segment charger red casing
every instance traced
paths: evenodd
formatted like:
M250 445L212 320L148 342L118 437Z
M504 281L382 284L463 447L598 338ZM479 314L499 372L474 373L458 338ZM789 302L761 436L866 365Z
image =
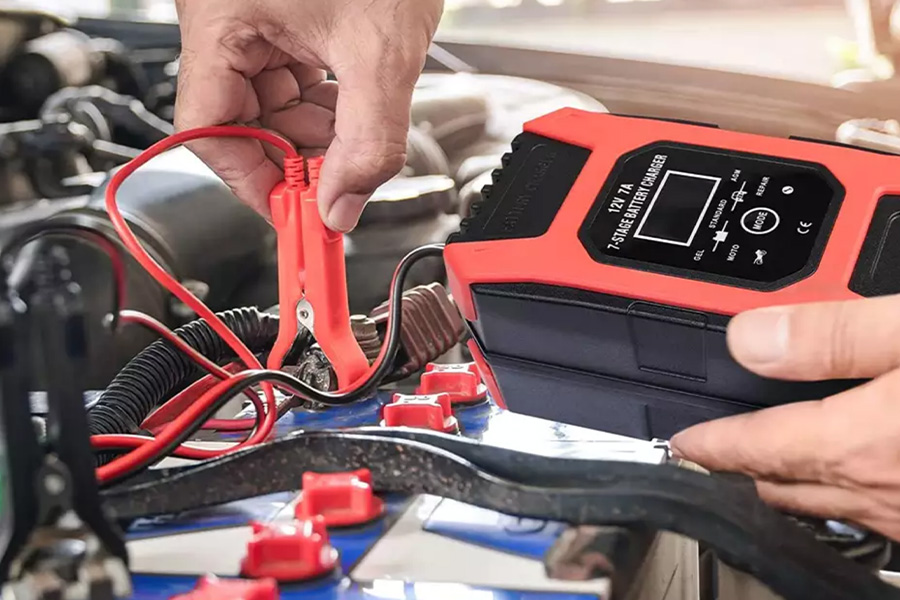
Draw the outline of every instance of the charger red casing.
M527 123L479 204L447 243L445 258L451 289L473 335L472 348L494 391L511 410L640 437L665 438L696 422L787 402L821 398L856 382L787 383L760 378L739 367L730 357L724 339L729 317L749 309L782 304L849 299L900 292L900 157L818 141L776 138L726 131L710 126L564 109Z

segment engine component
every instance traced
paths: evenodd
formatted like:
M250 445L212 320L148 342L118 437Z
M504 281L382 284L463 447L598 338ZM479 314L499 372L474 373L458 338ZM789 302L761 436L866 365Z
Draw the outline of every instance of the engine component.
M10 57L27 41L42 35L64 28L67 24L65 17L44 11L32 11L16 7L11 10L4 8L0 8L0 27L3 31L3 36L0 36L0 64L5 64ZM0 100L0 105L4 104Z
M42 198L51 199L87 194L103 179L103 173L133 158L138 152L133 146L144 147L171 133L172 127L151 113L138 101L97 86L87 88L66 88L49 98L42 109L38 119L0 124L0 203L10 204Z
M900 291L896 248L900 246L894 217L900 210L890 173L895 173L897 157L805 140L786 140L726 132L710 126L621 117L563 109L527 125L485 199L448 243L445 254L453 295L473 332L472 352L483 355L497 381L496 392L509 397L511 410L637 437L666 438L697 422L779 404L825 397L859 382L782 382L757 377L734 362L726 348L725 331L730 316L751 308L807 301L849 299Z
M456 180L463 190L478 179L482 178L486 175L489 177L491 171L501 167L501 158L508 148L508 143L502 143L502 145L497 144L498 148L491 148L489 152L477 154L466 159L461 163L456 173ZM479 185L475 190L476 194L481 189Z
M371 365L379 354L381 346L381 340L378 332L377 325L373 319L364 315L353 315L351 318L351 328L356 339Z
M62 115L72 115L75 120L86 124L101 121L101 127L105 127L105 132L98 128L94 130L95 135L108 141L112 140L112 129L117 128L142 147L158 142L175 131L173 125L150 112L142 102L131 96L120 94L101 86L96 85L87 87L63 89L47 98L41 109L40 116L44 120Z
M437 142L451 161L458 160L464 149L481 140L484 136L489 116L488 104L483 89L478 82L480 76L461 74L453 76L442 75L422 77L415 89L411 115L411 119L416 128L426 133Z
M135 157L139 151L134 147L144 147L158 141L172 132L172 126L151 113L137 100L97 86L86 88L67 88L51 96L42 108L38 119L0 124L0 203L9 204L39 199L52 199L87 194L102 181L107 171Z
M458 227L460 217L446 212L457 204L453 179L442 175L392 179L377 191L362 214L358 227L346 236L345 249L351 312L358 314L368 313L387 296L391 277L396 264L414 248L443 239ZM441 260L430 260L421 262L409 276L410 285L425 284L446 279Z
M66 87L75 87L89 84L97 77L103 64L102 57L92 46L91 38L78 30L64 29L33 39L26 43L21 53L10 60L6 67L4 74L9 89L19 106L39 107L54 93Z
M436 360L454 348L462 340L465 330L458 308L450 298L444 286L438 283L433 283L428 285L418 286L404 293L402 308L403 312L401 336L402 346L397 358L396 367L391 379L396 380L405 378L421 370L429 363ZM385 328L388 314L388 305L382 304L371 313L371 317L381 330Z
M58 114L43 120L26 121L0 126L0 203L6 204L34 200L40 197L51 199L87 194L91 190L88 179L99 170L106 170L133 158L137 153L133 149L109 142L106 123L98 112L83 115L88 124L74 121L70 114Z
M89 358L79 286L72 281L65 249L54 245L38 255L30 272L36 282L32 292L13 302L3 296L0 328L4 342L2 422L0 437L4 447L3 516L10 521L0 559L0 578L3 598L45 600L76 597L90 597L126 597L131 595L127 553L120 532L107 520L101 506L94 473L83 401L81 364ZM48 415L46 438L40 438L30 419L28 391L34 380L33 373L41 373L46 384Z
M501 166L501 162L498 158L496 167L484 172L467 183L460 191L459 213L464 218L471 217L472 207L481 202L484 192L487 196L491 191L484 191L486 186L490 186L493 182L492 171Z
M407 159L406 166L407 176L441 175L450 176L451 172L447 157L438 142L430 135L415 127L411 127L408 133Z
M748 485L735 485L732 478L709 475L673 466L545 457L491 446L459 437L418 430L374 428L349 431L305 432L200 465L149 476L137 484L106 491L103 496L110 511L119 518L131 518L189 510L255 496L295 489L304 471L330 472L369 468L376 491L389 493L430 494L521 517L583 525L617 526L672 531L700 541L737 569L750 573L785 600L886 600L900 597L900 592L860 565L851 562L763 503ZM229 475L238 472L244 475L237 481Z
M119 195L121 209L141 241L167 270L183 281L197 282L197 287L206 289L205 301L216 311L227 310L237 305L237 298L248 305L271 306L275 300L275 293L260 276L272 250L272 232L266 223L251 209L239 201L209 169L187 150L175 150L153 161L127 181ZM111 294L106 257L92 249L70 244L74 275L82 282L87 293L86 303L92 316L90 321L97 359L91 363L89 385L94 389L103 389L126 362L153 341L153 337L144 331L130 328L121 331L113 341L100 336L99 328ZM181 317L182 311L145 271L128 259L128 307L151 315L163 322L175 326L195 317ZM116 237L104 207L101 188L79 206L48 215L40 205L16 215L18 223L46 218L49 224L77 224ZM192 219L184 219L185 214L197 215Z
M336 391L338 387L338 379L327 357L321 347L314 344L304 355L296 367L287 366L282 369L292 374L311 387L321 391Z
M146 73L131 58L123 43L112 39L90 36L79 30L52 26L43 28L42 33L23 43L8 61L4 61L0 48L0 82L6 95L0 98L0 103L8 105L12 118L28 119L37 117L39 108L52 96L62 90L100 84L112 91L134 97L140 101L153 100L150 96L151 86ZM0 9L0 19L10 16Z

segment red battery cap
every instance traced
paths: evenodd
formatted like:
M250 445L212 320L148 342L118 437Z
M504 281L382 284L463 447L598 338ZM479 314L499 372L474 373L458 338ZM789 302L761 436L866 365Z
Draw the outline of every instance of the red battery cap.
M384 513L384 502L374 494L371 473L367 468L350 472L322 474L310 472L304 473L302 479L302 495L295 508L295 516L302 521L321 515L327 527L343 527L359 525L375 520Z
M335 568L338 560L338 553L330 543L325 523L321 517L306 520L265 524L253 522L253 539L248 543L246 555L241 565L241 576L252 578L272 578L280 582L293 582L311 579L327 574Z
M445 393L440 394L412 395L394 394L392 402L384 407L384 413L382 425L389 427L407 427L427 429L448 433L458 431L457 419L453 416L450 395Z
M250 581L244 580L221 580L211 575L200 578L194 590L188 593L171 597L170 600L278 600L280 597L276 581L270 578L260 579Z
M461 364L440 364L430 363L421 377L416 393L426 395L443 393L450 394L451 404L470 404L480 402L486 399L487 388L482 382L476 364L473 362Z

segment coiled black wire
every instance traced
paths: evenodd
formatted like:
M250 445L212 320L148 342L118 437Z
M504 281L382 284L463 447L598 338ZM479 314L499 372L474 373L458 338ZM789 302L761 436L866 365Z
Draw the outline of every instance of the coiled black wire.
M402 309L402 298L406 277L414 265L424 258L442 256L444 247L441 243L421 247L407 254L401 261L394 274L391 286L389 309L389 326L384 343L386 348L383 359L375 370L356 388L345 393L322 392L311 387L299 379L281 371L261 370L248 371L236 376L223 392L190 427L185 428L154 456L150 456L140 462L136 462L128 472L106 482L107 486L132 476L169 454L186 441L231 398L255 385L265 382L273 383L305 400L320 403L327 406L339 406L349 404L371 396L392 368L401 343Z
M117 434L130 434L140 431L140 426L150 413L175 392L181 389L201 372L198 366L165 340L157 340L144 349L123 368L88 411L90 435ZM279 317L262 312L255 308L238 308L217 314L254 354L269 351L277 336ZM222 362L234 356L233 351L205 320L198 319L174 331L191 346L215 362ZM310 342L308 336L300 342L308 346Z

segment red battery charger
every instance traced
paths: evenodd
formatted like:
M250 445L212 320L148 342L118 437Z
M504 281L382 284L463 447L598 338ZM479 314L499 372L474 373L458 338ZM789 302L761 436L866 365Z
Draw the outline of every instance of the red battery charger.
M707 420L789 402L821 398L858 383L853 381L786 382L760 378L737 365L727 350L725 334L729 319L740 311L773 305L848 299L900 292L900 157L826 142L793 138L782 139L725 131L713 126L562 109L527 124L471 214L449 240L444 254L451 287L472 334L471 348L499 402L518 412L642 438L668 438L685 427Z

